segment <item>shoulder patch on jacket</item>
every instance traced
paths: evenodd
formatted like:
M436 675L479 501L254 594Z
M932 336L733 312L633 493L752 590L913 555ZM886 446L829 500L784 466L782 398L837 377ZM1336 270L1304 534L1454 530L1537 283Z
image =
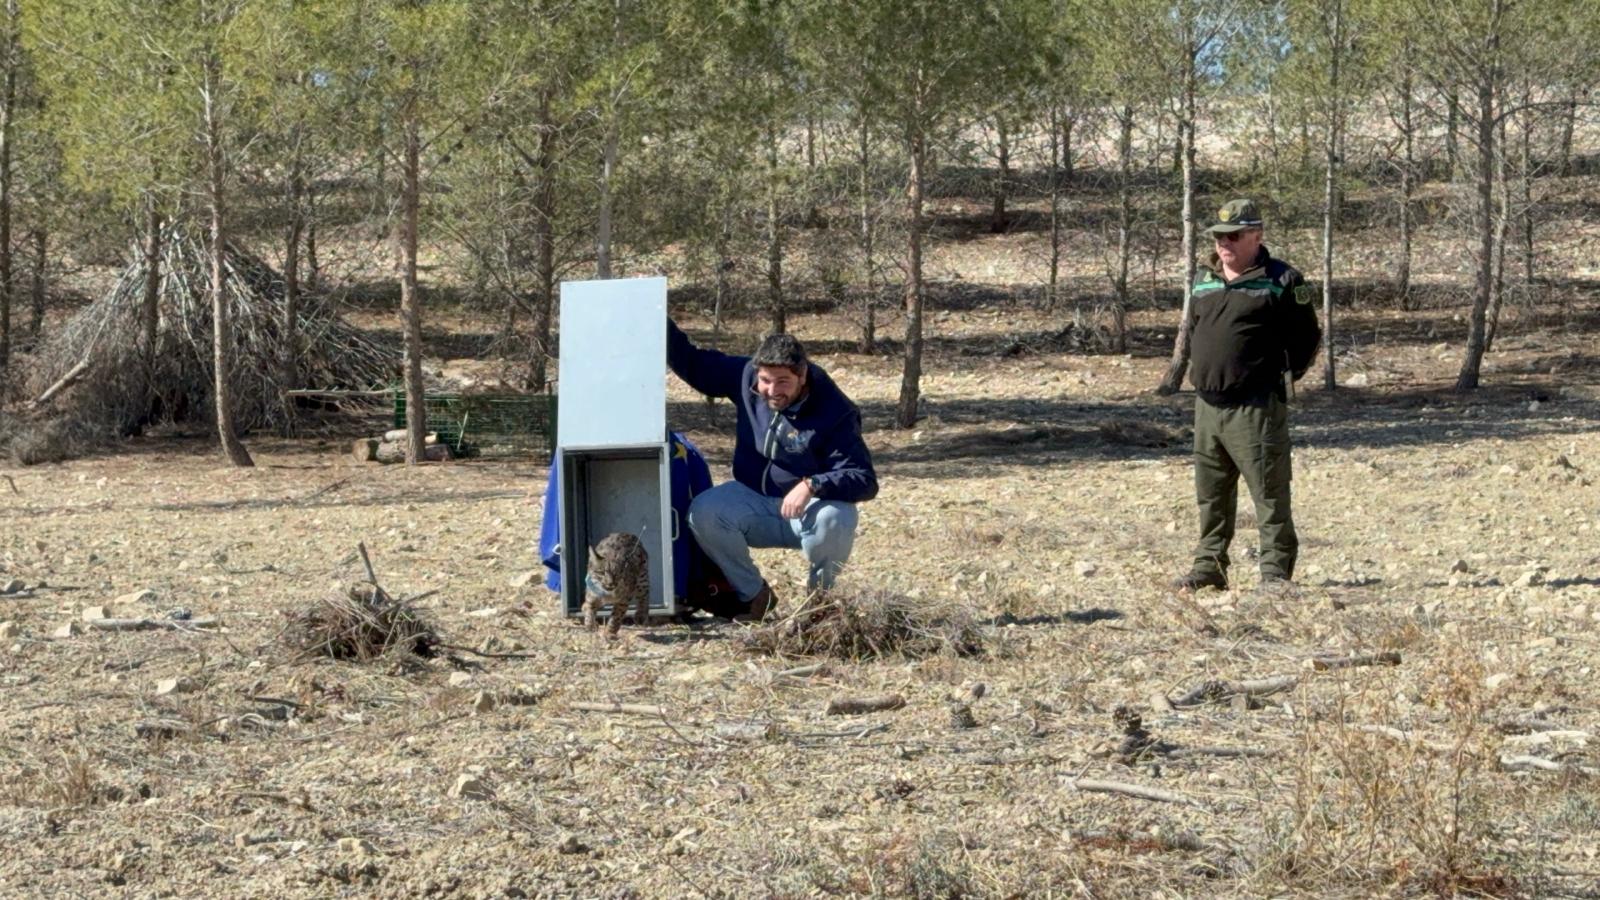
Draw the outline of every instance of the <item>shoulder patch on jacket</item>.
M1315 300L1315 292L1309 284L1303 282L1293 289L1293 295L1296 302L1303 305L1312 305Z

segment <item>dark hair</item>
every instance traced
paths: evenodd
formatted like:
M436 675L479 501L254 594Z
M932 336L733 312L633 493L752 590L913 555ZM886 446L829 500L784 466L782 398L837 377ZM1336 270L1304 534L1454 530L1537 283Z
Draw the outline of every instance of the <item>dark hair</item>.
M753 361L757 367L786 367L798 375L805 374L808 362L805 352L800 342L791 335L779 333L766 336L758 347L753 357Z

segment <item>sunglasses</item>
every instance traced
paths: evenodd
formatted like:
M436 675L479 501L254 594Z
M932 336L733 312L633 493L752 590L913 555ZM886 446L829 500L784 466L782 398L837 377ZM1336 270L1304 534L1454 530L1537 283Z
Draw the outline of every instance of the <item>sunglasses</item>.
M1243 235L1251 233L1252 229L1247 229L1242 231L1218 234L1214 234L1214 238L1216 242L1234 243L1242 239Z

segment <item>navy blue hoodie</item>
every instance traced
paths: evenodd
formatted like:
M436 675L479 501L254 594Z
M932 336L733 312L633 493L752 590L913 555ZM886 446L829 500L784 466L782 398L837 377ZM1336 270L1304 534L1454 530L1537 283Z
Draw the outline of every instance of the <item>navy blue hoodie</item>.
M874 499L879 488L869 452L862 438L860 411L817 364L809 364L804 395L784 410L774 413L756 391L757 368L750 358L695 347L677 325L669 320L667 357L670 369L698 392L731 399L738 413L733 468L735 480L771 498L785 496L801 479L815 476L812 489L816 498L854 503Z

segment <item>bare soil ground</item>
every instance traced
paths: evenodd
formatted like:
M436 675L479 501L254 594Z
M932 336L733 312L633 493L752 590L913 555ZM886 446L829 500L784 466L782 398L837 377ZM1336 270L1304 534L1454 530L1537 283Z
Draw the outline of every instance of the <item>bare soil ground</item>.
M979 659L836 661L803 678L774 674L811 661L741 657L730 639L743 626L630 628L614 648L556 617L547 591L514 583L533 567L543 469L516 461L372 469L345 463L338 443L253 441L259 469L224 469L192 443L136 442L115 456L15 471L4 496L3 580L25 584L0 610L21 631L0 645L0 828L7 836L0 886L5 894L330 896L709 895L1121 896L1369 895L1458 890L1493 894L1595 896L1600 800L1595 652L1600 636L1600 560L1595 551L1600 380L1590 346L1566 335L1574 319L1522 326L1492 355L1491 388L1467 397L1445 391L1460 350L1442 313L1351 317L1386 338L1360 350L1373 387L1304 393L1295 418L1297 516L1304 543L1299 591L1287 596L1254 592L1249 504L1243 503L1235 590L1180 597L1162 585L1185 566L1193 537L1186 397L1152 398L1166 316L1137 316L1140 353L1127 357L991 351L1053 327L1046 314L1014 309L938 314L924 424L913 432L890 431L898 361L841 352L851 328L842 318L802 318L823 363L864 406L884 493L866 508L849 585L968 605L992 621L999 652ZM355 544L365 540L385 587L419 600L451 644L529 656L440 660L410 673L379 664L295 662L279 638L288 615L359 575ZM86 608L146 588L112 615L156 615L179 605L222 622L220 631L51 634ZM1276 695L1161 710L1152 695L1178 696L1206 681L1299 675L1297 685ZM672 417L725 473L731 443L699 401L675 381ZM1132 707L1158 742L1264 755L1120 754L1116 708ZM905 708L843 719L823 715L835 694L900 692ZM1400 665L1315 671L1313 656L1397 651ZM1168 790L1188 802L1163 802L1075 789L1081 778ZM973 729L951 730L946 699L984 683ZM665 718L574 710L580 700L660 705ZM792 603L802 577L796 557L764 556ZM172 736L136 737L135 723L167 718L187 726ZM463 773L481 779L491 799L450 797ZM1557 769L1507 770L1517 755L1549 760ZM761 738L726 737L726 723L752 723ZM157 694L160 681L183 676L194 691ZM503 698L492 710L474 710L480 690Z
M615 647L562 620L535 576L544 468L515 460L369 469L346 461L344 440L249 440L259 468L235 471L197 440L133 440L113 455L18 470L0 488L0 589L0 621L14 624L0 645L0 890L8 896L1043 896L1600 896L1600 687L1594 671L1600 638L1599 358L1594 348L1600 293L1581 279L1542 289L1540 305L1513 306L1478 393L1450 392L1464 342L1458 270L1447 252L1425 253L1434 307L1415 313L1341 307L1338 371L1366 385L1325 392L1309 377L1294 416L1299 585L1291 594L1255 590L1253 514L1242 501L1232 591L1177 595L1164 584L1186 568L1194 537L1187 396L1153 397L1176 322L1172 311L1136 310L1129 356L1072 353L1055 341L1068 313L1002 301L1040 251L1038 232L941 244L920 427L889 428L901 374L897 356L856 354L846 314L796 316L793 329L863 408L884 491L866 508L846 590L884 590L969 609L987 622L995 647L986 657L852 661L747 657L736 647L741 625L628 627ZM296 660L282 638L290 615L361 577L360 541L389 592L413 597L451 644L515 658L456 651L421 667ZM159 616L177 607L221 621L219 630L53 634L98 604L115 616ZM727 478L731 410L714 412L674 380L670 415ZM905 707L848 718L824 714L834 696L891 692ZM760 556L791 609L803 580L798 557ZM1572 254L1577 279L1594 229L1576 224L1551 251ZM1398 664L1318 669L1318 657L1397 653ZM1267 696L1231 696L1228 684L1285 676L1294 682ZM972 728L953 728L949 704L981 686ZM749 347L762 323L741 318L722 331L724 347ZM1166 792L1161 800L1090 790L1098 780ZM661 707L661 716L578 709L595 701ZM1082 232L1071 278L1099 278ZM447 339L434 350L440 367L465 343ZM1347 280L1380 278L1382 254ZM475 323L439 315L446 337ZM686 312L684 325L705 338L710 324ZM1149 736L1126 739L1131 710Z

